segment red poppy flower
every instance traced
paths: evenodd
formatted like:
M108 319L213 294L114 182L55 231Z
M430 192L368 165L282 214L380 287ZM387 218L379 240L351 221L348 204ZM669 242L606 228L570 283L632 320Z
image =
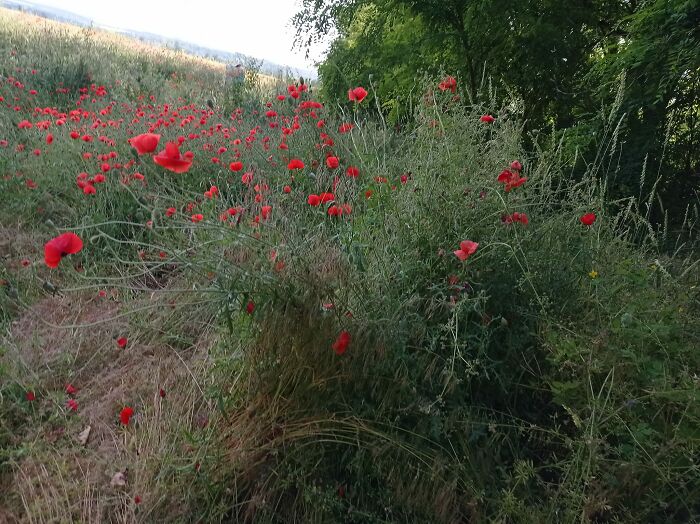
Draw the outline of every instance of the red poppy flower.
M303 169L305 166L303 162L299 159L294 158L296 159L291 159L289 163L288 164L288 169L290 170L294 170Z
M132 416L133 416L134 412L134 411L131 407L127 406L121 410L120 415L120 420L123 425L128 425Z
M287 185L285 185L283 189L283 192L287 194L291 193L291 186Z
M32 391L27 391L25 394L26 400L31 402L35 400L36 398L36 396L34 392Z
M203 214L195 214L191 216L191 221L195 223L201 222L204 219Z
M83 247L83 242L77 235L71 232L70 232L59 235L45 244L45 262L48 267L55 268L59 265L61 259L68 254L75 254L81 251Z
M71 384L67 384L65 390L67 394L72 395L76 393L77 393L78 390Z
M513 188L518 187L522 185L527 181L527 177L522 177L516 172L507 170L503 170L497 178L498 182L504 184L506 192L510 192Z
M237 172L242 170L243 166L242 162L238 161L235 161L230 163L229 167L231 171Z
M357 178L359 175L359 170L358 168L353 166L349 166L346 171L346 175L353 178Z
M356 87L356 88L348 90L348 99L355 102L360 103L364 100L368 93L363 87Z
M476 252L479 245L478 243L468 240L460 242L460 249L453 252L461 261L466 261L470 256Z
M330 156L326 158L326 164L328 168L333 169L337 168L339 165L339 159L334 156Z
M346 351L349 344L351 340L351 336L349 332L343 330L338 336L336 340L332 345L332 349L334 350L337 355L343 355Z
M455 78L451 76L447 76L438 86L441 91L445 91L449 90L455 94L457 85Z
M528 216L524 213L515 212L510 215L506 215L502 216L501 221L507 224L510 224L518 222L524 224L522 225L527 225L529 222Z
M171 217L176 214L176 208L174 207L169 207L166 211L166 213L165 213L167 217Z
M119 348L124 349L126 346L128 342L128 339L125 337L119 337L116 342Z
M159 394L160 398L164 398L166 397L166 393L164 389L162 388L159 389Z
M522 170L522 165L519 161L515 160L510 165L511 169L512 169L519 172Z
M247 314L252 315L253 311L254 313L255 305L253 301L249 301L246 306L246 310Z
M579 219L581 223L587 226L592 226L595 221L597 216L593 213L587 213L582 216Z
M323 203L329 202L335 200L335 195L332 193L326 192L319 194L320 202Z
M157 148L161 135L150 133L144 133L131 138L128 141L131 146L136 149L136 150L139 155L153 152Z
M483 115L480 119L481 122L487 123L491 123L495 121L495 119L493 116L489 115Z
M166 169L176 173L184 173L188 171L192 165L192 161L187 154L184 156L180 154L178 143L172 142L168 142L165 149L157 155L153 157L155 163Z
M74 399L70 398L66 403L66 407L70 410L76 412L77 412L78 408L78 402Z

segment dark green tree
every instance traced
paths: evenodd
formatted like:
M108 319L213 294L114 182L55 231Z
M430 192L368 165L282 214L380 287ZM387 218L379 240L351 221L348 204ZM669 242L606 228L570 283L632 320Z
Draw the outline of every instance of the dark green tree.
M650 0L636 3L632 13L618 22L615 34L619 36L602 47L585 79L584 87L594 92L596 100L609 102L623 73L626 87L621 109L626 114L625 147L618 188L622 194L639 191L643 194L651 190L657 178L661 176L659 190L667 207L675 208L681 214L685 206L696 198L695 193L700 185L700 31L700 3L696 0ZM644 169L646 173L643 183L639 180Z
M425 72L434 76L441 71L457 76L465 101L486 104L493 103L484 85L494 85L502 98L514 97L523 101L526 130L562 131L583 156L593 157L598 146L597 137L602 136L601 108L613 104L624 74L626 79L624 96L620 111L624 118L620 167L615 171L611 189L620 195L648 196L654 188L680 216L700 185L698 122L700 118L700 2L696 0L585 0L574 2L549 0L306 0L294 19L300 44L313 43L337 31L325 61L319 67L325 98L336 101L345 99L348 86L372 84L386 113L396 118L408 113L417 96L415 79ZM533 147L537 134L531 134Z

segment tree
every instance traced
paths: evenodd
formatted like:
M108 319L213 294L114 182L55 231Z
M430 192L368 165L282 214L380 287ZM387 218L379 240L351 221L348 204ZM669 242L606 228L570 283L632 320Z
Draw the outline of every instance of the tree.
M349 86L373 81L385 112L397 117L397 108L409 107L416 76L426 72L433 75L443 70L460 78L460 88L471 102L490 103L489 93L482 89L484 79L490 79L504 96L522 99L526 130L568 130L580 151L592 157L597 146L594 137L600 136L600 107L612 104L624 71L628 82L621 110L626 115L621 168L612 188L620 195L643 195L651 190L658 172L666 181L656 188L668 195L680 192L684 198L673 197L673 204L684 207L699 186L700 156L698 125L700 118L700 7L698 0L583 0L575 2L552 0L303 0L301 9L294 19L300 44L315 42L337 32L327 57L319 69L325 97L333 99L343 98Z
M697 1L681 0L647 0L639 3L630 15L620 20L617 29L618 38L608 43L586 77L586 87L594 91L597 100L608 101L614 85L624 71L627 87L621 110L627 115L626 124L624 161L621 176L621 188L623 192L650 191L658 172L664 179L658 189L667 196L666 201L681 212L700 186L700 134L697 129L700 115L700 5ZM641 188L639 178L644 168L649 173Z

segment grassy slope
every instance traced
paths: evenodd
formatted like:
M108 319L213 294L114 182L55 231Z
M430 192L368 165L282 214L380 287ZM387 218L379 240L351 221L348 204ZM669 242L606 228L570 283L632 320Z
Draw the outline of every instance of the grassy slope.
M204 431L212 404L203 395L210 364L207 355L214 340L209 310L187 311L178 306L193 299L189 293L184 299L178 289L193 282L175 282L147 271L125 280L118 279L124 270L105 258L106 270L118 281L108 285L88 285L86 290L53 295L42 289L43 282L61 288L85 284L73 275L42 270L43 244L56 230L46 219L64 227L95 208L75 208L75 201L60 199L66 194L65 177L58 180L56 174L76 165L67 150L38 164L4 154L0 164L3 169L5 200L0 231L0 254L3 258L2 279L2 421L0 425L1 493L0 522L29 519L36 522L94 521L104 519L124 522L137 520L136 494L144 500L141 520L176 518L187 506L185 470L194 475L199 454L185 434L189 427ZM154 47L104 31L83 29L0 8L4 75L23 76L42 92L34 102L65 105L71 97L55 99L44 91L58 87L60 81L98 81L115 89L117 99L125 100L141 91L173 98L195 94L203 105L223 84L224 64ZM138 405L138 435L121 430L117 424L119 411L127 404ZM4 111L0 122L3 138L14 140L18 118ZM66 384L75 384L78 416L67 410ZM114 473L128 471L128 483L123 489L109 485ZM115 340L126 333L129 338L128 351L119 351ZM174 498L171 491L178 471L185 485ZM37 193L26 192L24 176L39 182ZM269 87L280 80L260 74L260 85ZM88 442L81 445L77 435L90 427ZM35 392L38 400L29 404L24 397L27 391ZM54 130L58 144L68 136ZM97 289L109 289L105 297L98 296ZM6 178L22 177L17 185ZM23 267L22 260L32 261L30 267ZM192 90L185 82L199 83ZM31 75L30 69L38 69L38 76ZM79 156L80 146L71 150ZM32 116L23 111L16 116Z

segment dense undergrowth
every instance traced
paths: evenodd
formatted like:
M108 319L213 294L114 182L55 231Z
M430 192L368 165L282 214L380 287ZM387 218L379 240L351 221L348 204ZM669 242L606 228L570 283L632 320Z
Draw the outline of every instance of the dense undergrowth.
M160 60L142 59L88 39L68 68L59 48L2 27L0 43L3 60L0 117L4 247L0 301L4 333L0 394L0 465L9 516L29 521L482 522L688 522L699 516L698 425L699 269L693 234L698 211L689 209L679 243L647 223L647 202L608 199L605 179L614 175L620 148L617 108L607 108L608 135L585 179L573 180L557 142L537 154L525 154L517 104L502 112L492 102L466 107L431 79L411 126L398 133L385 127L366 101L349 104L347 113L334 114L314 102L313 91L294 83L230 111L222 85L187 64L168 60L167 75ZM30 351L16 324L48 299L74 312L97 300L98 318L67 315L51 334L85 350L44 358L56 339L44 339ZM98 420L117 452L105 461L103 443L78 444L67 436L84 429L84 407L104 395ZM49 270L43 262L44 243L67 229L83 238L83 249ZM179 137L181 152L192 151L192 167L178 175L154 163L151 157ZM126 140L147 131L162 135L154 153L138 155ZM98 464L130 472L124 485L82 473ZM105 367L127 385L115 396L93 380ZM53 88L70 84L83 67L85 77L60 94ZM40 489L26 464L42 469ZM119 421L123 406L132 407L135 418ZM42 332L48 319L36 314L36 333Z

